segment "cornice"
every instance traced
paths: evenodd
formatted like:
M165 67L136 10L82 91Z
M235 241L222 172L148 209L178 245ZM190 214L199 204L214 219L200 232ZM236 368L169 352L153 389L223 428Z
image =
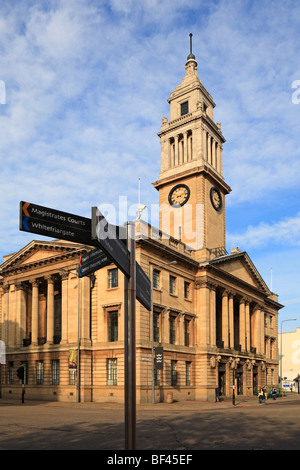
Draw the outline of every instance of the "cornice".
M265 308L265 304L271 305L277 310L281 309L283 305L269 298L269 291L252 285L241 279L221 269L216 267L209 264L204 265L206 266L200 266L199 269L203 271L207 271L217 276L218 276L218 280L209 277L204 276L202 282L199 282L199 287L203 286L203 282L207 284L210 283L217 284L219 288L223 288L229 293L241 296L247 302L253 301L257 303L261 302L261 303ZM231 285L227 285L229 281ZM221 281L223 285L220 283Z
M220 185L226 194L230 194L231 190L230 186L213 170L206 164L201 164L203 165L196 166L187 170L183 170L183 171L177 174L173 174L169 176L160 178L160 179L153 183L152 184L158 191L161 186L183 179L184 179L190 176L199 175L204 173Z
M196 113L189 113L185 115L175 119L171 121L166 122L161 126L161 130L156 134L161 138L179 128L182 128L186 126L190 123L197 121L199 121L199 124L205 123L209 127L211 131L218 135L222 143L227 142L222 133L222 132L216 123L203 111L199 111Z
M71 246L70 248L65 246L61 247L60 253L55 252L55 255L46 258L38 259L34 261L20 265L19 263L26 256L24 255L15 259L11 265L10 263L7 267L3 267L0 271L6 277L25 272L29 272L39 267L43 267L50 266L59 262L60 261L74 258L75 257L79 257L83 253L89 251L90 247L86 247L84 244L80 248ZM34 248L39 247L43 249L44 245L35 244ZM25 255L28 256L28 250ZM33 249L29 250L33 252ZM55 248L57 249L57 245Z
M147 250L147 247L151 248L160 252L166 260L170 259L171 262L176 258L179 262L186 263L191 269L197 270L199 266L199 262L178 251L173 248L166 245L157 240L149 238L139 238L136 242L137 246L142 246L144 245Z

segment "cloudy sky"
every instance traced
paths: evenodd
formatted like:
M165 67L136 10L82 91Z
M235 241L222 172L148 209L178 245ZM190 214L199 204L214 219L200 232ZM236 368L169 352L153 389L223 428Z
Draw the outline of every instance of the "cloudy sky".
M221 123L226 142L224 146L224 176L232 191L227 198L227 250L237 246L248 253L260 273L285 306L279 317L279 321L297 317L297 322L283 323L283 332L300 326L300 183L300 152L299 147L300 125L300 2L272 0L25 0L2 0L0 4L0 127L1 195L0 263L3 255L14 252L37 237L19 231L19 201L26 201L90 218L91 207L110 205L118 209L125 201L129 211L128 219L133 219L138 198L138 180L141 180L141 202L149 208L158 202L158 194L151 184L158 179L160 167L160 145L158 135L163 116L169 116L168 97L185 75L185 64L189 49L189 33L193 32L193 49L198 65L198 75L216 103L214 119ZM149 215L148 221L157 227L157 220Z

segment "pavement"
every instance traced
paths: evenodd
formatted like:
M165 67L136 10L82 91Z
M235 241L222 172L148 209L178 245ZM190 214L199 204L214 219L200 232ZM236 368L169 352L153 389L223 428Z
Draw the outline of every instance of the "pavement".
M271 398L268 398L265 404L260 404L257 396L236 396L234 406L233 403L232 397L221 397L221 402L197 401L178 401L174 400L170 403L165 402L151 403L136 403L136 410L156 410L160 411L165 410L169 411L174 410L178 410L186 411L195 409L196 410L207 410L219 408L223 409L235 407L246 407L253 406L272 405L300 400L300 394L291 392L282 397L277 397L275 401ZM0 405L7 405L35 406L42 405L48 407L54 407L58 406L63 407L94 407L100 409L110 409L115 410L120 409L124 410L124 403L108 402L78 402L48 401L28 400L25 395L24 403L21 403L21 399L19 400L7 398L0 398Z
M286 396L267 400L266 404L259 404L257 397L236 397L234 407L231 397L224 397L221 402L209 402L191 401L136 404L136 429L137 449L150 452L166 450L184 453L205 450L299 450L300 420L300 395L291 393ZM0 398L0 450L101 450L109 452L109 458L114 452L125 450L124 403L103 403L49 402L28 400L25 395L25 402Z

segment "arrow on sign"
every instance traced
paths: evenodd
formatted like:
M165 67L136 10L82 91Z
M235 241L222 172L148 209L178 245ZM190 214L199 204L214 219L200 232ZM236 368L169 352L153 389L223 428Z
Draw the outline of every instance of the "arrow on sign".
M29 219L29 216L27 216L22 219L22 224L24 228L26 231L30 231L30 230L27 224Z

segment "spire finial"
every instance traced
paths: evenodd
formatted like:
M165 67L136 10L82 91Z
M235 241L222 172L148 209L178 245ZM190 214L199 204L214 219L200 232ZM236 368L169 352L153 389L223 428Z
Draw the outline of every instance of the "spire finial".
M190 38L190 53L187 58L187 60L191 59L195 59L195 55L192 52L192 38L193 34L191 33L189 34Z

